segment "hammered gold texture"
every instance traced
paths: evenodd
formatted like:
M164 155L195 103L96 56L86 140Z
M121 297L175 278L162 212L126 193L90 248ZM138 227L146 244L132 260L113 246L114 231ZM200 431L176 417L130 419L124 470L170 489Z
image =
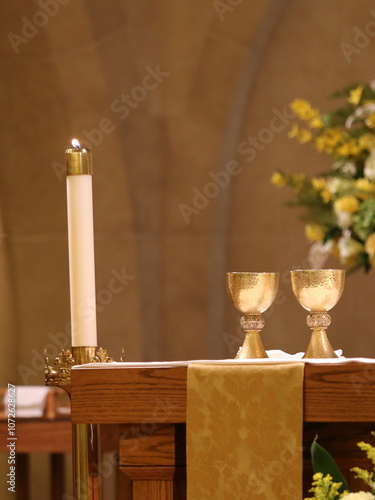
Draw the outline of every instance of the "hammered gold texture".
M220 366L216 365L189 365L188 372L187 417L187 495L188 500L248 500L300 500L302 496L302 432L303 410L303 379L304 363L293 364Z
M330 343L324 328L318 328L313 330L310 341L305 353L304 358L311 358L315 359L320 358L336 358L338 357L335 353Z
M235 355L235 359L248 359L263 358L267 358L268 356L264 348L258 331L246 331L245 339L236 356Z
M263 312L269 308L274 300L278 289L279 273L264 273L242 272L229 272L227 275L227 287L228 293L237 309L244 314L258 314Z
M315 312L324 311L328 311L336 305L342 294L344 286L345 276L345 270L340 270L325 269L321 270L299 270L291 271L292 285L294 294L299 302L306 310Z

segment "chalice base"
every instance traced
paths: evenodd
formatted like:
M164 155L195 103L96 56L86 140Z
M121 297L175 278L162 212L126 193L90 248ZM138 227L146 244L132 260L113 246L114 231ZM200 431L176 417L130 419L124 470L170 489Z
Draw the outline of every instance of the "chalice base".
M338 357L335 353L327 337L326 330L322 328L313 330L309 345L303 358L336 358Z
M261 341L258 331L247 331L245 339L243 344L236 356L235 359L245 359L264 358L268 358L268 357Z

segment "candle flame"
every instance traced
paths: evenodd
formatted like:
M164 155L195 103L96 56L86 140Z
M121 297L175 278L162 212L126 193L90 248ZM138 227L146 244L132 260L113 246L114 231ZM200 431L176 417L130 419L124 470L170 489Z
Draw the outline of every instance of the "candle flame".
M72 142L73 147L77 149L81 149L81 146L78 140L77 139L73 139Z

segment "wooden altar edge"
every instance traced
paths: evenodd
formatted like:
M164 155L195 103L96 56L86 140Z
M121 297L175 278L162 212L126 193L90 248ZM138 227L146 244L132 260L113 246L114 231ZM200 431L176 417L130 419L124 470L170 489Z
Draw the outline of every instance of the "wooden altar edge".
M161 423L186 423L187 371L187 366L165 367L135 367L90 369L77 366L72 370L71 415L72 423L137 423L146 425L152 422ZM304 422L375 422L375 363L349 362L340 364L306 364L304 382Z

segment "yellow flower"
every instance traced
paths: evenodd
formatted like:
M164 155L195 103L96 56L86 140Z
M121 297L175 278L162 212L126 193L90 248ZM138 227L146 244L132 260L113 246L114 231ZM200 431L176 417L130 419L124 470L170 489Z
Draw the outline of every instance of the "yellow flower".
M322 134L318 135L315 139L315 145L319 152L323 151L329 154L333 152L334 148L341 142L344 141L344 137L342 133L336 129L331 128L324 130Z
M297 137L299 132L299 128L298 124L293 124L292 127L291 131L288 133L288 137L291 138Z
M365 149L369 151L371 151L375 146L375 137L373 134L367 133L359 137L358 141L359 145L362 150ZM371 115L374 116L375 118L375 115Z
M334 210L336 213L341 211L345 211L351 213L349 214L353 214L356 213L359 209L359 203L358 199L353 196L345 196L338 198L334 203Z
M350 139L350 140L346 142L338 147L337 146L336 152L342 156L353 156L357 155L361 152L361 148L357 143L355 139Z
M279 187L286 185L286 180L284 176L278 172L274 172L271 178L271 183L276 186Z
M297 139L301 144L311 141L312 137L312 134L310 130L306 129L301 129L298 134Z
M322 241L325 235L326 229L324 226L316 224L307 224L305 228L305 234L308 239L313 242L318 241Z
M312 178L312 184L315 190L320 191L326 188L326 183L325 178L321 177L319 178Z
M369 128L375 128L375 114L371 114L366 118L365 123Z
M299 127L297 124L293 124L291 131L288 134L288 138L292 138L296 137L299 142L303 144L311 140L312 138L312 134L310 130L306 129L299 129Z
M318 115L311 119L309 123L310 128L321 128L323 127L323 123L322 119L320 115Z
M365 251L371 256L375 256L375 233L372 233L367 239L365 245Z
M348 102L354 105L358 105L361 99L362 94L364 87L363 85L360 85L350 91L350 95L348 99Z
M375 185L367 179L363 178L358 178L355 183L355 188L361 192L357 194L358 197L363 200L373 197L372 195L375 193Z
M319 194L323 200L324 203L328 203L330 201L331 197L331 193L328 188L327 186L326 179L322 177L318 178L312 178L312 184L315 190L320 192L319 193Z
M331 199L331 193L328 188L326 188L320 192L320 196L322 197L324 203L328 203Z
M295 99L290 105L290 107L296 116L302 120L311 120L317 116L317 114L319 114L318 110L314 110L311 106L311 105L308 101L301 99Z

